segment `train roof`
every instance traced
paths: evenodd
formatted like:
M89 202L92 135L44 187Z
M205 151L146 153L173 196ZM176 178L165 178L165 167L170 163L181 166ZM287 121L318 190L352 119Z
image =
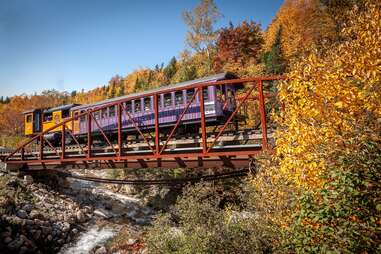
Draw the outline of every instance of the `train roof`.
M40 111L43 109L30 109L28 110L27 110L23 112L22 113L22 114L26 114L36 112L34 111L40 110Z
M237 78L237 76L229 72L223 72L225 73L221 73L201 78L193 80L168 85L159 87L141 92L134 93L127 95L119 97L112 98L94 103L90 104L83 105L72 108L72 110L84 109L95 106L100 105L107 103L109 103L123 99L127 99L131 97L142 96L146 94L163 90L163 91L168 90L175 88L179 88L187 86L194 84L208 82L217 81L227 79L233 79Z
M43 113L50 113L61 110L65 110L81 105L79 104L66 104L68 105L63 105L56 107L50 108L43 111Z

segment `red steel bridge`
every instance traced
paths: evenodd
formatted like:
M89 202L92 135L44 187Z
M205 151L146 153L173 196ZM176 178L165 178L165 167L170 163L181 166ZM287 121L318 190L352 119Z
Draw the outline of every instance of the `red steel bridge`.
M201 83L193 84L182 89L196 89L193 97L186 105L182 113L177 116L177 121L169 133L161 133L161 126L158 119L158 95L179 90L175 88L155 91L145 96L153 96L155 122L154 131L147 132L141 124L134 121L126 109L124 103L139 97L132 97L115 101L87 111L68 119L29 139L15 150L1 152L0 158L10 170L29 170L91 168L108 168L112 167L133 168L177 168L181 167L192 168L247 168L256 155L264 151L271 151L274 145L273 133L275 128L271 122L270 111L282 109L277 102L276 81L283 78L279 76L266 76ZM202 90L209 86L218 86L228 84L244 86L240 93L236 95L236 108L227 118L223 124L215 126L207 126L205 119L205 106ZM196 96L199 96L201 115L199 132L194 134L176 134L183 118ZM111 139L100 126L95 117L94 113L112 105L117 105L117 138ZM88 120L86 143L80 143L67 126L74 123L78 118L86 116ZM58 128L62 132L60 146L55 146L43 137L47 132ZM122 115L133 122L137 135L123 135L121 127ZM102 144L94 142L92 132L94 126L98 128L104 140ZM232 124L238 119L242 119L243 115L245 120L237 124ZM67 141L70 137L71 141L69 146Z

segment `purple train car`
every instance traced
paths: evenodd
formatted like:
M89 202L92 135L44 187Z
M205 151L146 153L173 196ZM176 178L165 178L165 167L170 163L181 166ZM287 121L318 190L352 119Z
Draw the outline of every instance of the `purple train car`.
M158 98L159 125L161 133L167 133L170 128L175 125L178 119L189 101L193 96L196 90L194 88L190 89L180 89L183 87L188 87L194 84L211 82L238 78L230 73L222 73L194 80L178 83L120 97L110 99L91 104L78 106L71 109L73 116L89 110L98 108L116 101L125 100L128 101L123 103L122 120L122 133L137 133L134 125L130 118L131 117L141 130L148 132L154 130L154 118L153 96L144 96L153 93L159 93ZM205 117L207 125L217 125L224 121L236 107L235 96L237 89L241 89L243 85L226 85L211 86L205 87L203 90ZM199 96L195 96L194 100L183 117L178 131L185 133L198 132L199 130L201 119ZM117 133L117 106L111 106L94 112L93 117L106 134ZM87 134L88 122L87 116L83 116L74 122L73 131L76 136L83 136ZM95 135L100 132L97 125L92 119L92 131ZM128 100L130 97L135 99Z

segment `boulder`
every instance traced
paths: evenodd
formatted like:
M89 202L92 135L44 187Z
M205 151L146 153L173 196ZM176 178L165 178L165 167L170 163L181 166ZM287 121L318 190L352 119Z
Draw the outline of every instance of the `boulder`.
M80 210L76 212L76 217L78 222L84 222L86 218L85 217L84 213Z
M107 251L105 247L103 246L99 248L95 251L95 254L107 254Z
M30 213L31 212L33 208L32 204L26 204L21 208L24 210L28 213Z
M9 236L8 236L4 238L3 242L6 244L10 243L10 241L11 243L13 239Z
M22 219L26 219L28 216L27 212L24 210L21 209L16 212L16 216Z
M101 208L94 210L93 214L99 217L102 217L108 219L112 217L113 217L112 213L111 213L108 211L104 209Z
M23 240L19 238L20 239L16 239L11 242L7 245L8 249L12 251L17 251L23 244Z

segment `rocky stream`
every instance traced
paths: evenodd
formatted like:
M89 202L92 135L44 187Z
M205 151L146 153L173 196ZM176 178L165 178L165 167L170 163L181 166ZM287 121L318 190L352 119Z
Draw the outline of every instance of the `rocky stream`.
M176 200L177 191L164 188L151 187L147 188L101 184L68 178L63 179L55 176L43 176L38 178L27 176L23 178L12 176L6 173L0 173L3 185L0 197L0 212L1 216L0 225L0 253L53 253L70 254L93 253L97 254L114 253L148 253L141 238L145 227L149 226L153 217L158 210L163 209ZM93 175L104 177L107 171L94 171Z

